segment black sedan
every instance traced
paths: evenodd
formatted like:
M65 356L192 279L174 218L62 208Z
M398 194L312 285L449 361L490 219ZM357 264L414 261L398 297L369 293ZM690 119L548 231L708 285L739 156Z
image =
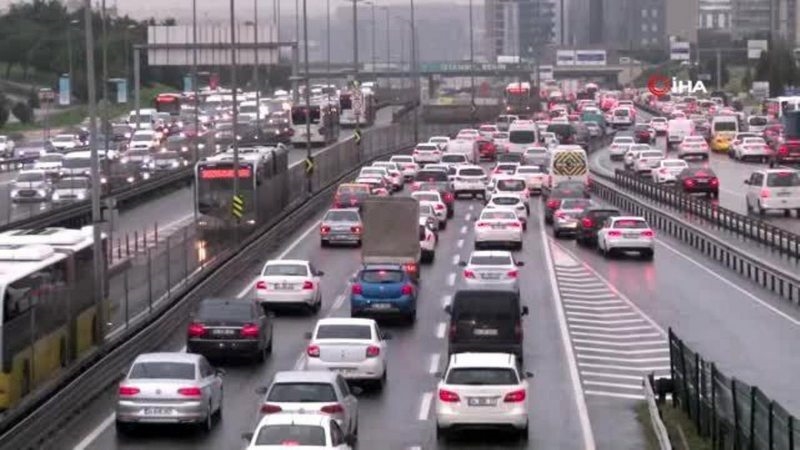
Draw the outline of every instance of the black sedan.
M610 217L615 217L623 215L618 209L599 206L594 206L585 209L578 217L578 221L576 235L576 240L579 245L589 246L597 244L597 236L598 232L602 227L604 222Z
M545 203L544 216L546 224L552 224L555 211L559 209L561 205L561 200L569 198L590 198L590 194L586 185L581 181L565 181L558 184L553 188L548 190L543 190L542 198Z
M676 187L680 189L685 193L703 193L713 198L718 198L719 190L719 179L712 169L706 168L686 168L676 178Z
M187 352L201 354L210 359L230 356L251 358L260 363L272 351L273 335L273 315L267 313L253 302L247 301L214 298L202 300L187 329Z

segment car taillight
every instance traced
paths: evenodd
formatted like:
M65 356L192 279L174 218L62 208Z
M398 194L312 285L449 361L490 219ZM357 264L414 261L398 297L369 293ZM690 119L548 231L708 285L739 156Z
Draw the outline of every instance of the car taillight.
M517 278L518 276L518 271L516 270L512 270L507 272L507 276L513 278Z
M521 324L522 323L518 320L515 324L514 331L515 338L517 342L522 342L523 340L523 330Z
M355 206L358 202L358 199L354 197L352 198L350 198L349 202L351 206Z
M546 206L550 209L557 209L560 205L560 200L548 200Z
M323 413L330 414L339 414L344 413L344 409L342 405L337 403L336 404L326 405L319 410Z
M715 177L716 178L712 178L710 181L711 186L718 186L719 184L719 179Z
M436 204L435 209L438 210L442 210L446 208L444 204L438 203L440 204Z
M355 284L353 284L351 288L351 294L360 295L363 293L363 288L361 284L357 283Z
M583 218L581 222L582 227L585 228L592 228L593 226L593 221L589 218Z
M196 387L186 387L182 388L179 388L177 391L179 395L190 397L198 397L202 396L202 391L200 388Z
M362 227L358 226L352 226L351 228L351 232L358 234L361 234L362 232Z
M444 201L447 202L451 202L454 200L454 196L450 193L445 193L444 196Z
M489 227L490 225L489 223L485 222L478 222L477 221L476 226L480 228Z
M659 168L659 173L662 174L667 174L667 169L665 168L661 168L660 170Z
M619 231L611 230L613 231L609 231L607 235L610 237L621 237L622 235L623 234Z
M315 358L320 357L320 347L317 345L309 345L307 348L307 352L306 352L308 357L313 357Z
M324 225L320 227L320 233L323 235L330 233L331 229L331 227L326 225Z
M693 187L695 184L694 180L690 179L686 179L684 182L685 186L688 187Z
M266 282L262 280L258 280L256 284L256 289L259 290L268 290L268 287Z
M305 290L313 290L314 288L314 284L312 281L308 280L303 282L302 289Z
M504 396L504 403L516 403L524 401L526 398L526 390L518 390L509 393Z
M651 230L645 230L640 233L641 238L642 237L650 238L654 237L654 232Z
M554 217L562 218L562 219L566 217L566 213L565 213L562 211L556 211L554 215L556 216Z
M408 263L403 266L405 272L410 273L408 274L413 274L417 273L418 268L416 264L414 263Z
M769 198L770 196L770 190L766 188L762 188L759 194L760 198Z
M476 277L474 271L467 269L465 269L463 273L464 277L466 278L475 279Z
M409 284L405 284L401 289L401 295L412 295L413 293L413 287Z
M120 386L118 389L118 395L122 397L125 397L134 396L140 393L140 389L136 387L130 386Z
M272 404L263 404L260 409L261 413L265 414L269 414L282 412L282 408L280 406Z
M787 156L789 153L789 148L788 146L784 144L779 147L778 152L781 156Z
M515 222L509 222L507 225L512 228L521 228L521 223L517 221Z
M371 345L367 347L366 352L366 356L369 357L378 357L380 354L380 346Z
M188 328L188 333L189 337L200 337L204 335L206 331L206 329L203 324L199 323L191 323Z
M449 403L453 403L460 402L460 398L458 394L454 392L447 390L443 389L439 389L438 394L440 401Z
M341 208L341 203L337 201L334 201L333 206L333 208Z
M260 334L260 331L258 326L254 324L245 324L242 328L240 333L242 337L247 338L258 338Z

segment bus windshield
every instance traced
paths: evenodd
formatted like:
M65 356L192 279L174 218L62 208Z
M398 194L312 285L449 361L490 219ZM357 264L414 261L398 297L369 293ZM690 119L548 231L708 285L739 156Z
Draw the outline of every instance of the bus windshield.
M230 217L230 203L234 190L234 172L232 164L215 164L210 166L200 165L197 169L197 197L199 213L219 217ZM255 187L254 176L252 166L240 163L239 174L239 194L244 198L245 210L253 211L254 191Z
M292 109L292 122L295 124L306 124L306 107L298 107ZM313 124L319 123L321 114L319 107L315 107L311 106L310 122Z

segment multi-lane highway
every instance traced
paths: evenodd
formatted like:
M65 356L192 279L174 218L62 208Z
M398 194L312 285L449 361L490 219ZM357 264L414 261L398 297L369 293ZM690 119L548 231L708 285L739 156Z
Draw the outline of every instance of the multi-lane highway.
M787 344L800 338L800 313L779 299L756 288L670 238L658 238L654 262L625 258L605 260L594 251L577 247L571 240L554 240L541 221L541 204L532 202L531 221L519 259L526 262L521 280L522 297L533 313L524 323L526 369L535 373L532 390L530 442L526 445L473 433L451 443L436 442L431 405L435 391L434 373L443 367L446 352L444 307L460 284L458 261L468 256L473 246L472 222L483 206L478 200L458 201L454 220L442 234L434 264L423 269L419 317L413 328L391 327L395 338L390 342L388 387L380 394L364 394L360 399L360 449L506 448L593 448L644 449L643 431L635 418L635 404L642 398L640 377L650 371L665 375L669 362L664 330L672 325L684 340L726 372L755 384L791 410L800 410L800 390L790 378L775 375L800 371L800 356L788 350ZM268 384L273 372L299 367L304 348L303 332L310 330L317 318L298 315L280 315L276 320L275 348L272 357L262 366L226 364L224 418L209 435L179 429L150 428L132 437L117 437L113 424L114 387L95 401L59 438L61 443L81 449L164 448L242 448L241 433L251 431L259 419L257 387ZM316 220L299 229L278 254L263 257L310 259L325 272L322 288L324 306L320 316L349 316L348 281L359 265L358 249L320 248ZM214 295L249 299L259 265L255 265ZM182 350L185 330L178 329L162 350Z

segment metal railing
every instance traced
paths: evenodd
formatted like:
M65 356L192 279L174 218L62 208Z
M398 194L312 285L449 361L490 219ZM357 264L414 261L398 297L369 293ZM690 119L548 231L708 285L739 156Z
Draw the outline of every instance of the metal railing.
M693 422L699 435L711 439L714 450L793 450L800 445L800 427L796 419L779 404L764 395L760 389L719 371L714 362L705 360L690 348L669 329L671 370L674 389L672 398L674 406L682 409Z
M643 377L643 384L645 400L650 418L650 425L658 443L659 450L672 450L672 447L668 432L662 418L655 395L653 384L651 380L652 374L647 376Z

